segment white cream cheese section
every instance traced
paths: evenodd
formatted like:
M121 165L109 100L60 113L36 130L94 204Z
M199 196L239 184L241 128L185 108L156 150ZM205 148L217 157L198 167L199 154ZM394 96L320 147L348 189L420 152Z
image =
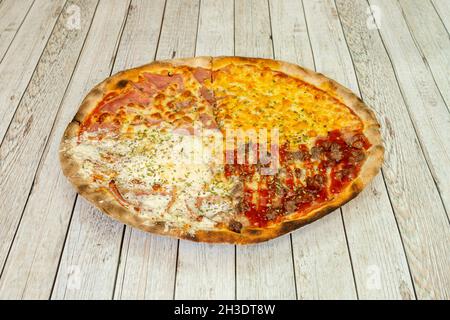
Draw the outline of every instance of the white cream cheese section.
M232 203L228 196L232 186L219 178L223 169L223 153L220 138L214 130L203 130L201 134L189 134L185 132L152 130L148 129L130 138L122 138L107 136L98 141L93 134L85 133L80 137L79 144L76 138L72 141L70 153L75 159L83 164L80 174L87 179L91 179L93 174L102 176L101 182L92 182L100 187L107 187L110 180L114 180L119 192L129 205L129 209L140 208L135 213L146 217L149 224L159 221L165 221L168 227L186 228L190 231L201 229L212 229L217 222L226 222L232 215Z

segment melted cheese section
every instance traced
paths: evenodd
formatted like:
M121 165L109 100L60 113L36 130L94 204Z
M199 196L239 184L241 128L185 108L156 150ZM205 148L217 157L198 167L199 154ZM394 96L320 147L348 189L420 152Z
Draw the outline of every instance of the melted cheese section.
M265 129L269 131L273 128L278 128L282 142L288 141L295 145L302 143L308 144L316 136L326 136L331 130L351 128L357 130L362 128L362 121L351 110L325 92L309 84L281 73L251 65L242 65L236 66L232 64L214 73L213 89L217 100L216 119L221 127L239 128L244 130L259 129Z
M91 180L95 187L109 189L109 181L114 181L118 191L127 204L128 208L147 218L150 223L164 220L167 227L177 227L192 232L198 228L205 229L213 228L218 222L226 222L233 214L232 200L228 196L232 187L232 182L223 180L223 167L216 164L222 161L223 153L215 144L214 136L215 132L203 132L202 136L180 134L175 131L165 132L155 129L145 129L131 139L108 134L100 140L95 140L95 134L85 132L77 139L73 139L69 151L75 159L83 164L80 174L86 179Z

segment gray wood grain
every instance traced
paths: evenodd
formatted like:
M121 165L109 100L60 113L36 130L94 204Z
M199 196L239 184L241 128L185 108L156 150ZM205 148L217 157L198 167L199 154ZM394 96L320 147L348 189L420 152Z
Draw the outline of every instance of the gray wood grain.
M52 295L52 299L110 299L113 293L115 276L116 274L123 226L102 213L84 199L79 198L74 209L73 216L65 245L63 254Z
M373 5L378 6L383 14L383 19L381 24L380 33L389 56L393 64L394 70L418 137L445 206L450 220L450 174L449 168L450 156L450 114L429 70L415 44L402 15L401 9L397 2L381 0L369 2Z
M166 239L127 227L123 244L119 269L115 293L115 299L173 299L174 284L176 272L176 259L177 241L172 239Z
M18 30L22 24L30 9L34 1L35 0L14 1L16 0L5 0L0 3L0 62L1 62L11 43L16 35Z
M430 0L433 5L436 11L439 15L440 20L442 21L446 28L447 32L449 32L450 30L450 2L446 0Z
M367 21L368 3L362 0L353 2L337 1L344 32L353 60L362 96L367 103L375 110L381 123L382 133L386 150L383 171L389 195L400 231L413 279L417 298L448 298L450 274L448 268L450 256L450 228L446 214L424 156L401 92L390 60L377 29L368 29ZM386 17L382 23L386 23Z
M62 10L65 0L45 1L47 0L36 0L25 20L14 39L4 57L0 66L0 82L2 85L0 88L0 142L3 138L5 133L31 77L38 61L50 35L58 17Z
M180 0L182 1L167 0L163 29L162 29L156 58L159 60L175 58L190 57L195 54L196 39L199 8L199 0Z
M63 13L59 19L21 101L6 133L4 141L0 146L0 189L9 191L0 193L0 199L2 206L0 213L0 219L2 227L0 250L0 270L4 268L4 263L9 253L9 262L4 269L0 282L0 297L20 297L27 294L27 290L35 290L38 295L37 288L27 284L29 278L35 276L30 273L35 259L39 260L34 251L42 239L39 235L46 232L47 225L42 224L35 220L38 215L30 217L28 212L21 217L47 140L64 94L76 64L93 15L97 4L96 0L82 2L76 1L67 2L66 9L76 2L80 5L81 21L79 30L69 30L66 26L67 13ZM50 282L39 286L44 293L43 287L51 286ZM20 229L15 236L19 222L21 222ZM14 238L14 247L8 251ZM61 241L65 236L57 238ZM54 244L46 243L49 247Z
M111 299L113 295L123 233L123 226L100 212L79 196L76 202L60 262L51 299ZM63 104L63 109L74 114L80 105L82 97L96 84L109 76L112 70L118 45L120 41L130 4L131 1L111 0L100 2L85 46L77 68L80 73L76 73ZM54 137L62 136L62 132L58 132L68 122L58 122ZM65 203L67 211L70 203L74 200ZM73 190L68 193L73 195Z
M87 89L101 79L101 63L97 58L106 60L109 64L108 47L114 48L115 39L101 48L97 44L102 37L101 33L109 33L111 37L114 33L114 29L101 31L105 20L115 16L108 13L107 6L102 6L104 12L99 14L95 19L70 85L67 92L51 134L38 171L35 178L35 183L24 213L23 223L18 234L18 239L25 237L18 244L17 251L14 256L24 262L24 270L30 270L31 277L25 283L30 289L24 291L27 296L33 297L37 295L41 297L49 297L56 271L68 224L72 210L75 196L75 192L63 176L59 168L58 149L62 134L67 124L72 118ZM26 242L29 236L47 240L35 243L30 249L35 252L24 260L19 253L30 244ZM85 83L90 71L97 77L89 84ZM44 227L36 228L35 221L41 222ZM98 53L92 49L98 47ZM91 55L85 53L92 50ZM39 286L42 291L37 293ZM33 257L37 257L34 264ZM107 36L105 41L110 40Z
M431 71L434 80L449 110L450 110L450 36L434 7L432 3L427 1L409 0L410 1L400 0L399 2L403 15L415 44L419 51L425 64ZM428 26L425 29L424 25Z

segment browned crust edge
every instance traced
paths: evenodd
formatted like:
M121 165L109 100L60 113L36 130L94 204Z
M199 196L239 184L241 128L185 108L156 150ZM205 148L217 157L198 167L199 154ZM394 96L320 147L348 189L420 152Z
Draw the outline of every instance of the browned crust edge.
M77 192L98 208L113 218L129 225L151 233L170 236L200 242L246 244L263 242L293 231L322 217L343 205L358 195L379 171L383 162L384 150L381 137L380 126L373 111L358 97L349 90L335 81L311 70L287 62L268 59L240 57L196 57L194 58L156 61L146 65L115 74L93 88L83 101L76 115L65 131L60 146L60 162L64 174L74 186ZM311 211L302 217L298 212L287 216L279 223L265 228L245 227L238 233L226 229L208 230L198 230L194 235L179 229L167 229L164 222L149 225L145 218L139 216L120 205L108 191L91 188L88 182L78 175L80 164L67 154L65 150L70 147L67 141L78 134L80 124L102 98L104 93L115 89L119 80L131 80L136 79L139 73L145 71L156 71L164 68L183 65L193 67L211 68L215 70L231 64L250 64L268 67L312 84L326 91L354 111L364 121L364 133L372 145L368 151L368 157L362 168L358 177L336 198L325 206Z

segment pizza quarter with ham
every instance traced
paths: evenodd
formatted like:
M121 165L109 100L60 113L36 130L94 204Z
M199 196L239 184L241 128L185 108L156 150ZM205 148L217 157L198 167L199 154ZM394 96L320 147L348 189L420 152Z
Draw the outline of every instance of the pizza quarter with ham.
M109 216L134 227L153 233L204 242L247 244L265 241L290 232L327 214L353 198L371 181L381 167L384 152L378 123L373 112L354 94L334 81L320 74L286 62L266 59L235 57L196 57L155 62L116 74L99 84L87 95L74 118L65 131L60 147L60 156L63 172L81 195Z

